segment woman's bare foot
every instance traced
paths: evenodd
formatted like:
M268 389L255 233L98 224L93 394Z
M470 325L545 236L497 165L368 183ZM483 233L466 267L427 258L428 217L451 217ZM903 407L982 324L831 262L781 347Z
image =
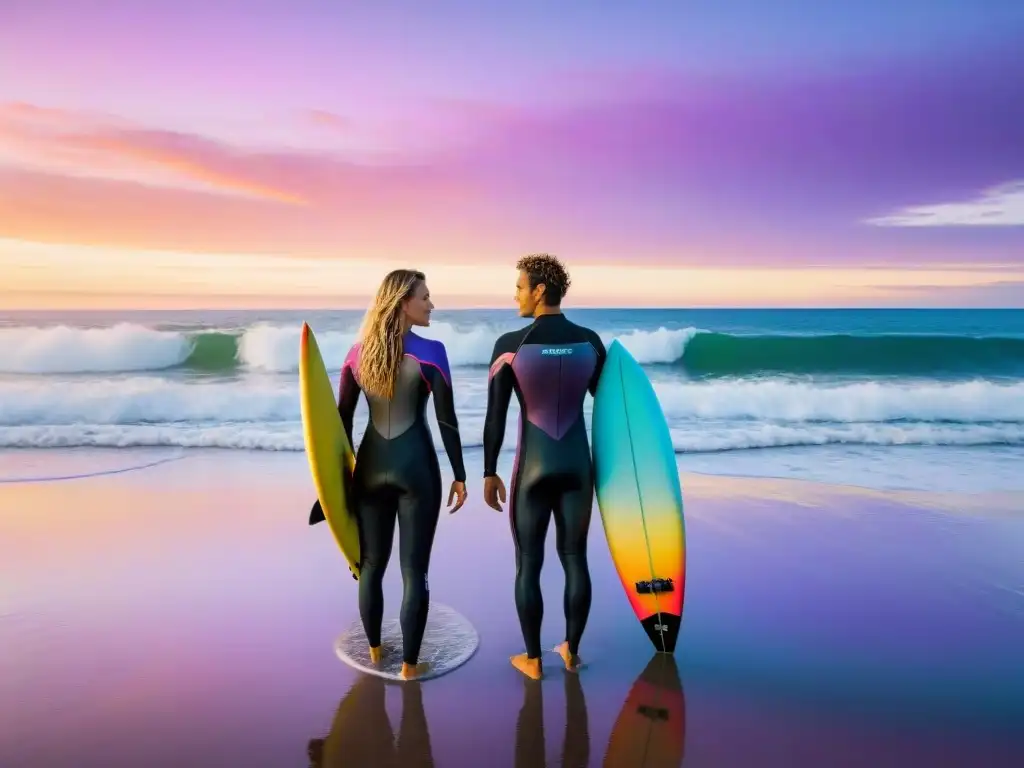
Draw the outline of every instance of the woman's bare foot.
M382 661L383 657L383 650L381 646L373 647L371 646L369 650L370 660L372 664L378 664Z
M511 664L518 670L529 678L535 680L541 680L543 676L542 667L540 658L530 659L526 653L510 657Z
M420 662L414 665L404 663L400 674L403 680L413 680L425 674L430 668L429 662Z
M565 665L566 671L576 672L582 664L582 661L578 654L573 654L569 651L568 642L566 641L557 646L555 650L559 653Z

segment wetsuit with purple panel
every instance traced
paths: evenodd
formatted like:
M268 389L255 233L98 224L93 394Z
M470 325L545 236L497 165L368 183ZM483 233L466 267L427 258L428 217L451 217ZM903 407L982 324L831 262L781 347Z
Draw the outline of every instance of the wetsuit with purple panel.
M409 333L403 337L403 354L392 398L386 399L364 393L369 407L369 421L357 452L352 486L360 537L359 608L370 646L379 646L383 611L382 579L392 550L396 520L400 530L399 552L404 588L400 617L404 648L404 663L417 664L429 606L428 571L432 546L443 497L439 462L425 414L427 399L433 395L436 418L455 481L466 481L449 364L444 344ZM342 369L338 409L351 443L353 415L360 393L360 343L350 349Z
M594 394L607 352L597 333L569 321L562 313L541 315L523 329L503 335L497 340L492 354L484 435L484 477L496 475L511 395L515 392L521 411L517 449L509 491L510 524L515 545L517 570L515 597L528 657L539 658L543 605L540 582L546 536L551 517L555 521L557 551L565 572L566 639L570 652L576 655L590 610L591 588L586 549L594 496L593 471L590 448L583 415L583 404L586 393Z

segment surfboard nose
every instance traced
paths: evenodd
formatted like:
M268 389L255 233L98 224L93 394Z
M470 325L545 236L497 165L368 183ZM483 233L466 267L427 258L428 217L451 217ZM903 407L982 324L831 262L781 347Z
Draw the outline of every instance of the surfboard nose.
M606 358L611 355L613 351L617 354L628 351L626 349L618 338L612 340L606 349Z

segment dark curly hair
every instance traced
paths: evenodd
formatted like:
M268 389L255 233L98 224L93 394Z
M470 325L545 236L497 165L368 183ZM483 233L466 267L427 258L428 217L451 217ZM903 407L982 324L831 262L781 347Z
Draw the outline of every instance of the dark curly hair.
M526 272L531 290L542 284L546 285L543 296L544 303L549 306L559 306L571 283L570 277L564 266L558 258L549 254L541 253L524 256L517 262L516 269Z

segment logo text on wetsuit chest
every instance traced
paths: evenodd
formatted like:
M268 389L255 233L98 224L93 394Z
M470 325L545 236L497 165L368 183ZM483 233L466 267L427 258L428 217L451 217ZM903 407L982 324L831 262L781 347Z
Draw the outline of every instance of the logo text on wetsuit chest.
M573 354L574 350L569 347L549 347L541 349L541 354L545 356L560 356Z

